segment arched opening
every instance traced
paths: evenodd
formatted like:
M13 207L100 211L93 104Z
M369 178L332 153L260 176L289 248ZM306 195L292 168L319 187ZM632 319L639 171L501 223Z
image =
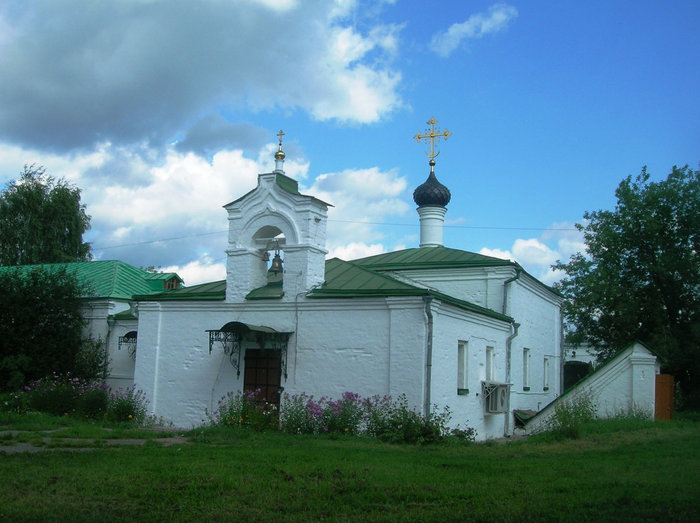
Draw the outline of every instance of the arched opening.
M567 390L584 378L593 371L593 366L589 361L589 363L578 361L567 361L564 365L564 390Z
M285 235L277 226L267 225L260 228L253 236L253 242L257 245L263 259L266 263L266 279L268 285L282 286L284 267L284 247L286 244L286 239Z
M118 349L121 350L123 348L127 350L130 357L134 360L136 356L137 340L137 331L130 331L124 335L119 337L118 342Z

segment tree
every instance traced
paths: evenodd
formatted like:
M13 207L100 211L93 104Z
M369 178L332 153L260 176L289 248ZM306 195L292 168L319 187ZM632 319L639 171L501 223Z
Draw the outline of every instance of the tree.
M75 372L77 363L76 358L80 353L83 343L82 337L83 319L81 314L79 298L86 292L75 276L60 267L36 268L9 267L0 269L0 390L13 390L28 382L56 373Z
M566 276L556 287L568 298L563 310L566 321L572 328L567 337L572 343L587 341L599 349L599 358L608 358L636 339L643 342L659 353L666 371L674 375L689 405L700 406L700 259L698 255L700 244L700 172L674 166L667 179L659 182L650 182L646 167L634 180L629 176L621 182L616 191L617 203L614 211L597 211L584 213L585 222L576 226L584 235L587 252L574 255L567 263L558 262L554 267L565 272Z
M90 217L86 213L86 208L80 201L81 190L62 179L58 180L46 175L44 168L33 165L25 166L19 180L10 182L0 196L0 266L87 261L91 259L90 244L82 241L82 236L90 227Z

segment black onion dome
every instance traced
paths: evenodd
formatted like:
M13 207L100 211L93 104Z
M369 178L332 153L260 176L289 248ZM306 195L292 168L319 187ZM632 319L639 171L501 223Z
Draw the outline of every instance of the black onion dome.
M446 207L451 198L451 194L448 188L440 183L432 171L425 182L414 190L413 197L414 201L419 207L430 206L435 206Z

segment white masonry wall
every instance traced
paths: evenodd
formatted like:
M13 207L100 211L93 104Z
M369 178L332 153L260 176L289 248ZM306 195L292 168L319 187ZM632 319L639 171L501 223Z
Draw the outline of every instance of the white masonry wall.
M410 405L420 406L422 401L425 338L421 299L416 298L391 300L380 298L365 300L302 299L294 307L287 303L266 300L239 305L220 302L145 302L140 304L139 339L134 382L146 393L153 413L184 427L196 426L205 421L205 409L212 411L225 393L242 391L244 372L242 356L240 377L218 345L210 355L206 330L217 329L232 321L271 327L278 331L293 332L288 345L288 378L281 381L285 394L303 393L317 397L339 398L346 390L365 396L406 393Z
M590 400L595 406L598 417L607 418L622 414L644 412L653 420L655 405L655 375L660 372L660 366L655 355L640 343L634 343L592 374L580 381L563 396L548 405L535 417L530 420L525 429L527 433L535 433L546 429L550 420L555 414L557 405L575 402L582 397Z
M506 413L485 413L481 382L486 381L486 352L488 346L493 349L492 373L491 381L505 382L506 340L511 328L508 323L461 310L449 305L441 305L437 303L434 313L435 336L433 346L431 404L436 405L438 413L448 406L451 412L450 427L465 429L469 427L476 429L478 440L497 438L504 436ZM460 341L466 343L467 354L468 392L458 393L458 345Z

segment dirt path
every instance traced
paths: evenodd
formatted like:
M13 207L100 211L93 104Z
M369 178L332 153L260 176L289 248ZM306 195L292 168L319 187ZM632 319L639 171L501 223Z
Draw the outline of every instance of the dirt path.
M25 431L8 430L0 432L0 454L14 454L26 452L31 453L51 451L89 451L107 447L132 446L140 446L149 441L153 441L163 446L187 444L190 440L183 436L173 436L149 439L109 439L79 438L63 438L41 437L42 445L35 445L30 442L16 441L21 434L36 434L35 432ZM100 441L99 445L95 445L95 441ZM8 434L12 439L6 440ZM80 445L82 441L84 446Z

